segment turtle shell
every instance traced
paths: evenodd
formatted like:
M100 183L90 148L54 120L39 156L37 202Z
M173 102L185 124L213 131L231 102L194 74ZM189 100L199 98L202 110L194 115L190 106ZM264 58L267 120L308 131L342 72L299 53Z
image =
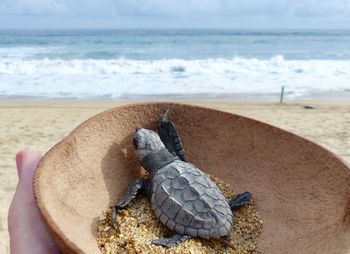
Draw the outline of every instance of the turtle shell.
M171 230L181 234L208 239L211 238L229 237L232 225L232 212L225 198L216 185L208 176L193 165L189 163L178 160L176 160L157 171L152 180L151 193L151 199L152 207L158 219Z

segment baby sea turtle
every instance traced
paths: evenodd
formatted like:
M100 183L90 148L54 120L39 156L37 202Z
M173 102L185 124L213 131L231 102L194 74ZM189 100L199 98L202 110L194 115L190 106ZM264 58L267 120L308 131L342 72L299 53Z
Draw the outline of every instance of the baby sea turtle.
M212 238L229 240L233 221L231 209L244 205L250 202L252 196L248 191L237 195L234 199L227 201L215 183L204 173L192 164L185 161L185 156L179 136L173 123L167 120L171 108L168 108L162 117L159 124L159 135L155 132L151 130L141 128L137 128L133 140L136 154L141 164L150 174L150 180L146 180L137 178L128 186L125 196L115 206L113 210L113 223L115 228L117 228L116 219L118 209L124 208L139 192L147 195L158 219L169 229L176 232L172 237L153 240L153 244L171 247L192 237L198 237L207 239Z

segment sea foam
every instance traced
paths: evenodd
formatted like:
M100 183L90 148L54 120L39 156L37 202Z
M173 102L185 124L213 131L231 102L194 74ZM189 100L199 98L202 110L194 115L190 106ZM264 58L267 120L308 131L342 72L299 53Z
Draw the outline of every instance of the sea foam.
M171 95L188 95L204 94L212 96L246 94L252 95L257 94L269 96L276 94L280 91L281 86L285 86L288 98L295 98L315 92L342 91L350 88L350 60L285 60L283 56L278 55L268 59L263 59L236 57L231 59L201 59L197 60L179 59L144 60L116 59L107 60L87 59L64 60L60 59L41 59L3 58L0 62L0 95L5 96L41 96L49 98L65 97L86 98L111 97L111 98Z

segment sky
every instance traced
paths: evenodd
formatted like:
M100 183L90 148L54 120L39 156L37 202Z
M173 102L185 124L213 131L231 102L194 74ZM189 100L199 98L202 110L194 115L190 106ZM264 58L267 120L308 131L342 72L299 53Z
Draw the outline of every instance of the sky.
M64 0L0 0L0 29L30 29L34 28L45 29L61 28L65 29L70 28L103 28L107 29L116 28L152 28L156 29L177 28L212 28L235 29L283 29L287 28L306 29L350 29L350 0L175 0Z

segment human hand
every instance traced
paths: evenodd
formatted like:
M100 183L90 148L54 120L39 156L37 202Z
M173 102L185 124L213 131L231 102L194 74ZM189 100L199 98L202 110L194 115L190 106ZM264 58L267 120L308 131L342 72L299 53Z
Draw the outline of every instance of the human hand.
M17 153L16 158L17 170L19 179L15 193L9 209L8 220L8 224L10 239L10 249L12 254L32 253L38 254L61 253L48 232L40 214L34 199L33 188L33 177L38 164L42 156L37 152L29 150L23 150Z

